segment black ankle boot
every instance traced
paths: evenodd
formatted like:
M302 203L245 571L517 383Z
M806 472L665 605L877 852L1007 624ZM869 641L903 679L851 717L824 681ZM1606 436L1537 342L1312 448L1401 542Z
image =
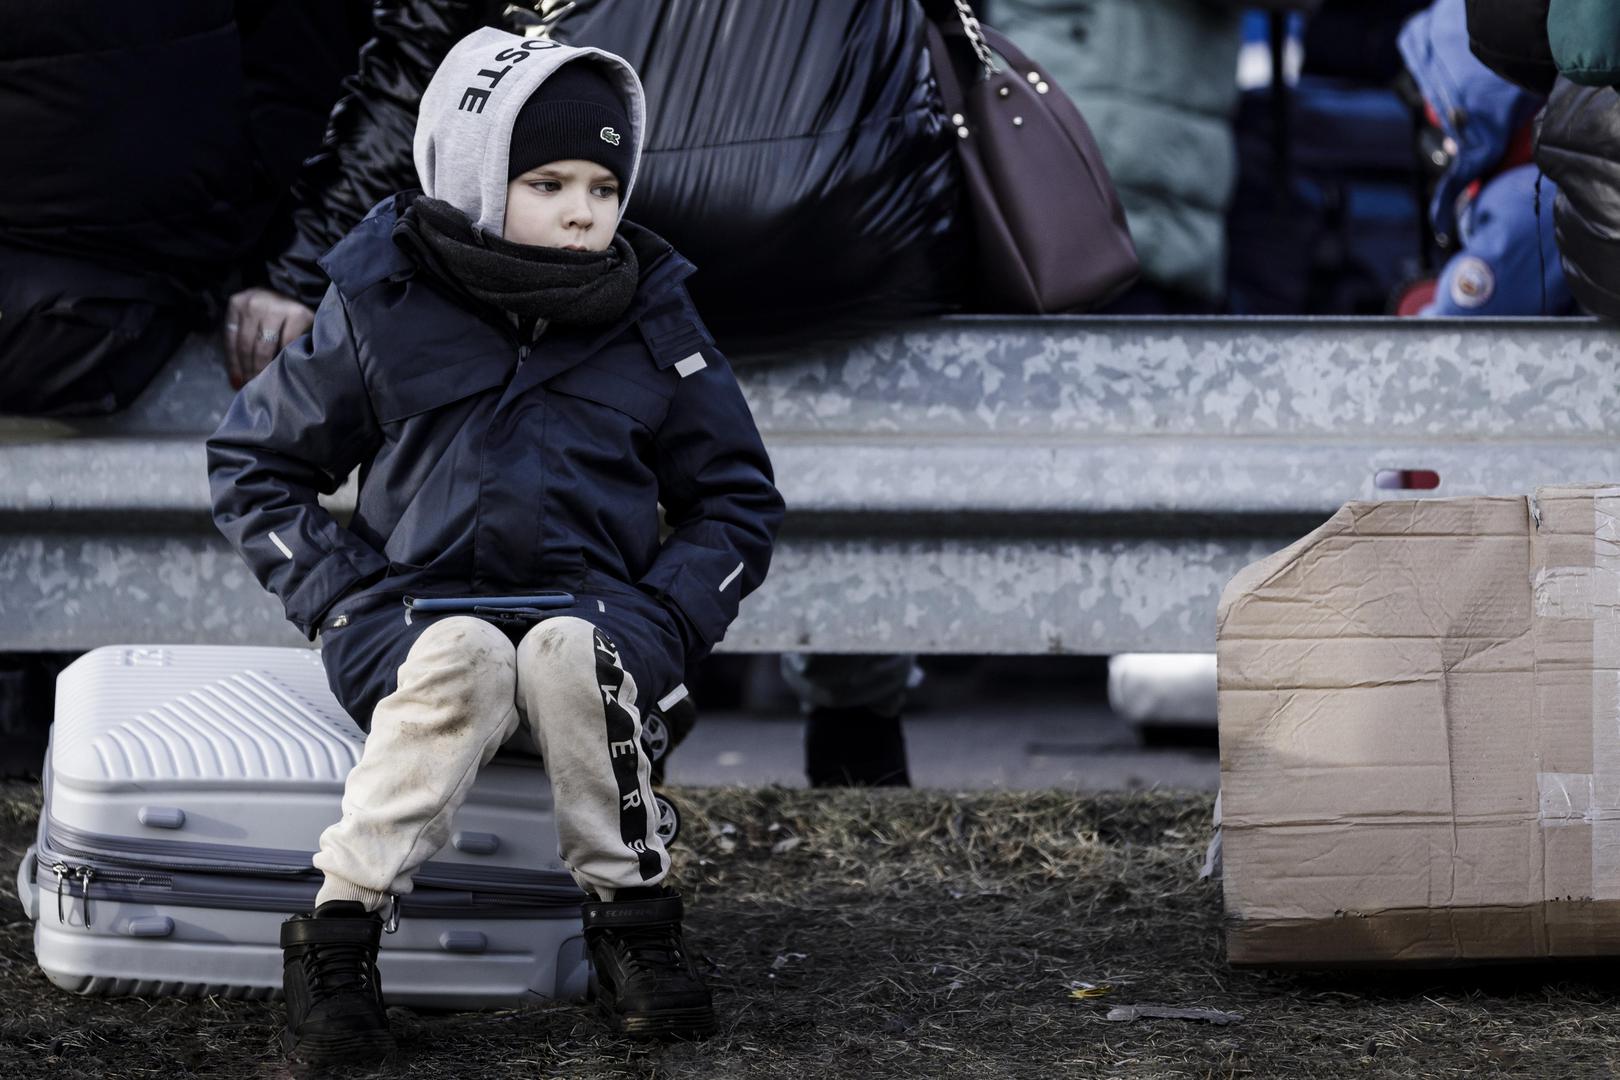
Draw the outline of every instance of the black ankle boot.
M849 708L817 708L808 713L805 738L805 763L807 779L811 787L855 786L911 786L901 720L863 707Z
M583 906L584 932L594 969L594 991L599 1011L614 1030L642 1038L693 1038L712 1033L715 1024L711 993L689 958L682 933L682 901L672 889L619 889L615 901L587 901Z
M385 1014L376 961L383 926L381 918L353 901L328 901L311 915L295 915L282 924L280 940L284 956L284 988L288 1016L282 1042L289 1055L307 1063L380 1060L394 1049Z

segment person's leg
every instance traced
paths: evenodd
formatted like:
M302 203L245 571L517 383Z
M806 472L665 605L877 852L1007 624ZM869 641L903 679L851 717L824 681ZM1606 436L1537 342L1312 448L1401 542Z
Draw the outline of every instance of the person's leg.
M789 653L782 657L782 676L799 699L806 721L805 750L806 775L811 786L908 786L910 782L900 717L916 664L913 655L825 654Z
M714 1021L711 994L688 957L682 930L680 895L660 884L669 870L669 856L656 832L658 817L650 783L651 763L642 746L636 683L614 641L586 619L559 615L529 630L518 646L518 701L528 729L536 742L552 785L561 856L582 888L595 895L583 907L585 934L596 974L598 1007L612 1027L640 1037L695 1036L712 1030Z
M393 1049L376 964L382 924L377 912L389 895L410 892L412 873L446 843L453 813L464 801L478 771L517 728L515 648L504 633L482 619L452 616L422 629L397 671L397 686L373 709L368 738L360 761L346 778L341 820L324 831L313 863L326 874L313 915L296 915L281 926L288 1022L283 1041L290 1055L312 1063L379 1059Z
M594 624L575 616L549 618L528 632L517 648L519 708L536 742L552 786L561 856L582 889L610 901L619 888L653 886L661 882L669 867L669 856L656 832L657 814L650 782L651 763L642 746L637 682L625 668L616 646Z
M397 688L375 706L363 755L346 780L341 820L323 832L314 863L327 876L316 901L352 900L375 912L389 895L409 893L412 873L445 844L454 812L464 802L478 771L517 729L515 647L501 630L479 618L463 616L439 620L419 635L398 671Z

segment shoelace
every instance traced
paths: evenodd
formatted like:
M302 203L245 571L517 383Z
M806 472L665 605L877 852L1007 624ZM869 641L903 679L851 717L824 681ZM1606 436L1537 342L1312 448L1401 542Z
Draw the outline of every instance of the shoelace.
M349 992L371 993L371 966L368 947L361 943L327 943L316 946L308 955L308 963L318 998Z
M672 927L644 927L616 930L614 936L628 968L637 974L653 974L666 973L672 968L683 969L684 954L677 931Z

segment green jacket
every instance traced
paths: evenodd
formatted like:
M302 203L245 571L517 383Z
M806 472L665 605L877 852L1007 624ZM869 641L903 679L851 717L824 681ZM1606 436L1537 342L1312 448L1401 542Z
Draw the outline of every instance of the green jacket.
M1123 204L1147 282L1215 301L1225 295L1226 215L1236 177L1236 156L1231 119L1237 101L1236 70L1241 41L1240 6L1207 0L997 0L989 19L1053 75L1079 108L1094 133Z
M1547 31L1554 59L1561 73L1571 81L1585 86L1602 87L1620 84L1620 5L1611 0L1552 0L1548 8Z

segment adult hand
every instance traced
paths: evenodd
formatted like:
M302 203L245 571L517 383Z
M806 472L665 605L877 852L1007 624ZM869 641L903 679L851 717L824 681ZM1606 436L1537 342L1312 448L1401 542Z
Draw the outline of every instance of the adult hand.
M267 288L253 287L234 294L228 303L224 327L227 371L233 386L239 388L266 368L284 346L310 330L314 320L314 312L299 302Z

